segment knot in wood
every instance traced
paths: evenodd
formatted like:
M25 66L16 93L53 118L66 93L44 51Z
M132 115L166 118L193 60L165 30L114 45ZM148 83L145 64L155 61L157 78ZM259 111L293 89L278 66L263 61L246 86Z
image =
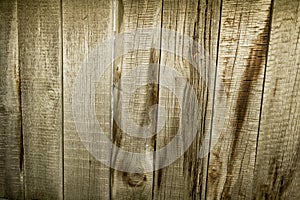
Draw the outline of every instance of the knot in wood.
M141 186L147 181L147 177L145 173L132 173L124 172L123 175L123 179L129 186L134 187L139 187Z
M210 166L208 172L210 177L214 179L216 179L219 175L219 171L217 167L215 166Z

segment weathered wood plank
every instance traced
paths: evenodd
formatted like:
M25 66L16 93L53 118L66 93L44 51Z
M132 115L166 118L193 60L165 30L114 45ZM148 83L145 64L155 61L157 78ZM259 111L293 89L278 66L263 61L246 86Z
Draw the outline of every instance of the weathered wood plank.
M17 1L4 0L0 2L0 32L1 30L0 39L0 87L0 197L4 197L12 199L23 199L23 153L22 144L21 121L21 107L19 67L18 60L18 35L17 12Z
M261 104L263 79L268 43L268 36L270 24L271 0L255 1L246 1L224 0L222 4L221 27L220 34L218 64L218 76L224 84L226 93L228 113L226 120L226 125L223 129L219 140L217 144L213 149L209 161L207 190L206 199L249 199L252 197L253 183L253 179L259 122Z
M191 86L197 98L197 102L191 103L198 104L199 111L198 122L197 134L193 142L187 151L177 160L169 166L155 172L154 199L199 199L205 195L207 163L207 156L200 158L199 153L204 141L205 136L209 136L210 132L209 127L211 117L212 99L213 92L208 89L205 80L214 78L214 74L215 66L212 62L216 62L220 6L219 1L182 1L163 1L163 6L162 27L176 31L178 35L175 38L169 37L166 43L162 38L162 48L173 43L174 52L181 54L186 50L184 46L189 41L181 41L180 36L185 35L199 44L206 52L206 57L194 66L187 61L187 57L174 56L172 53L162 52L161 65L169 67L177 71L183 79L187 81ZM188 131L192 128L186 125L186 121L188 117L193 117L194 107L189 111L187 117L179 109L188 110L188 105L193 101L192 96L192 91L186 89L184 85L177 83L175 78L175 90L184 91L184 95L183 99L179 99L168 89L160 87L159 96L159 103L167 114L164 116L159 109L158 117L158 121L166 120L165 126L158 134L156 142L156 149L157 151L172 141L181 127L183 134L192 134ZM164 78L169 78L162 76L162 70L160 76L161 83ZM198 51L204 53L199 49L195 48L194 51ZM184 148L179 143L177 148ZM156 163L161 161L156 157ZM194 58L193 51L190 56ZM207 69L202 71L198 69ZM180 114L182 118L180 122Z
M63 194L62 175L62 116L61 81L62 77L61 72L61 58L60 19L60 1L56 0L48 1L18 1L19 58L21 81L22 111L22 126L24 142L24 177L25 199L62 199Z
M94 65L101 64L103 58L100 52L98 63L91 63L90 59L93 52L99 44L113 36L113 9L112 2L103 0L100 1L96 0L80 1L74 0L64 0L62 5L63 11L63 75L64 89L63 87L64 99L64 195L65 199L110 199L110 169L95 158L91 152L99 148L89 143L90 148L89 150L84 146L76 128L75 123L74 114L72 108L72 102L75 101L72 97L74 90L74 84L77 77L84 70L89 75L96 73L91 70ZM111 76L112 72L111 68L101 77L99 77L100 82L95 93L95 105L97 118L101 126L108 138L110 138L111 98L111 91L112 85ZM88 83L84 83L85 85L80 85L77 91L81 91L84 86ZM89 100L85 100L84 104L90 104ZM82 115L85 110L79 108ZM88 131L84 134L90 134ZM92 81L89 77L88 81Z
M114 106L114 115L117 119L123 117L132 119L133 123L121 127L122 118L119 123L114 124L113 137L114 144L118 147L129 152L139 153L152 152L154 148L154 144L152 138L141 138L138 136L133 136L133 132L136 132L134 126L144 127L151 124L155 127L156 119L150 114L150 107L158 102L157 97L158 93L157 88L157 84L151 84L151 80L157 80L159 71L149 64L158 63L159 53L156 49L139 49L145 43L159 43L159 38L155 38L151 30L144 29L155 29L160 28L161 10L161 2L152 0L148 1L144 0L140 1L125 0L123 1L117 1L116 37L124 32L135 31L142 28L141 34L150 34L145 38L138 38L140 34L124 34L122 47L117 42L115 51L118 51L125 52L133 47L137 50L125 54L115 62L114 71L114 85L116 85L114 92ZM145 159L150 162L143 162L139 159L123 158L121 154L114 148L113 154L114 156L112 162L119 169L120 165L128 167L128 171L112 170L112 199L152 199L152 194L153 174L151 171L147 173L145 168L149 168L153 160L152 154ZM129 99L131 103L127 104L119 98L121 94L124 99ZM137 69L138 74L134 74L125 75ZM147 70L138 70L140 66L145 66ZM143 86L136 89L133 88L140 84L141 82ZM124 112L125 110L129 110L129 117ZM152 133L155 130L151 129Z
M258 142L253 195L258 199L300 199L300 195L299 191L300 187L300 107L300 75L299 77L300 64L300 0L295 1L275 0L272 19L272 25L269 50L267 63L262 112L261 123Z

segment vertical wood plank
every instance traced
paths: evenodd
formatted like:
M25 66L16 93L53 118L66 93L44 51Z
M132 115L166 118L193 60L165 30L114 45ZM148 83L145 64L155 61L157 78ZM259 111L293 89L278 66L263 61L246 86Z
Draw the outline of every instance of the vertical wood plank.
M60 19L60 1L56 0L48 1L18 1L19 58L21 78L22 112L22 121L24 144L24 169L25 199L62 199L63 194L62 175L62 125L61 72L61 58Z
M154 195L155 199L197 199L204 198L206 185L207 155L203 158L199 157L200 150L203 144L205 136L209 136L210 132L209 127L211 117L212 99L213 91L209 91L203 77L208 77L213 78L215 74L209 74L210 70L214 71L215 65L208 60L216 62L219 23L220 1L173 1L165 0L163 3L162 27L176 31L178 34L175 41L162 42L162 47L174 42L174 50L181 52L186 51L183 46L187 41L180 41L180 35L186 35L199 44L206 52L210 59L206 58L198 64L197 68L206 69L206 74L200 74L205 71L198 71L192 64L187 62L186 58L178 57L166 52L162 52L161 64L176 70L180 75L184 79L191 85L196 95L199 109L198 124L198 132L196 137L187 151L177 160L169 166L155 172ZM190 127L186 127L184 120L188 120L186 116L179 112L180 108L187 109L186 105L190 104L191 91L185 91L184 85L176 84L175 89L184 91L184 99L178 99L169 89L160 88L159 95L159 104L167 111L166 119L165 127L158 134L156 142L156 150L159 150L169 143L178 133L179 127L183 128L183 134L192 134L188 132ZM160 112L158 115L158 121L162 120ZM161 75L160 79L168 78ZM180 114L183 118L179 121ZM155 162L160 162L157 157ZM179 101L184 102L181 106ZM200 52L200 49L195 50ZM182 146L177 147L182 149Z
M82 1L78 0L63 0L62 8L63 12L63 77L64 86L63 90L64 96L64 191L64 195L65 199L110 199L110 169L95 158L87 149L83 144L76 129L72 107L72 97L74 90L74 83L82 67L86 67L82 70L91 70L92 66L84 64L86 58L88 62L89 57L99 44L113 36L113 11L112 2L103 0L99 1L95 0ZM111 77L112 70L107 70L105 74L99 78L100 82L97 88L95 98L95 105L97 118L101 126L108 138L110 138L111 98L111 88L112 84ZM100 65L103 60L98 60ZM82 103L88 104L88 101Z
M0 2L0 29L1 33L0 38L0 77L1 75L0 84L0 197L4 197L12 199L23 199L23 154L21 128L21 107L19 67L18 60L18 35L17 12L17 1L12 1L6 0Z
M130 116L126 116L131 118L137 126L144 126L157 123L155 119L148 115L150 107L158 102L157 97L158 92L157 84L152 84L147 80L157 80L158 75L158 71L149 64L158 63L159 57L159 52L154 49L140 49L123 55L115 61L114 72L114 85L116 85L114 92L114 105L120 105L114 107L115 116L120 117L124 116L124 110L129 110ZM140 160L124 159L114 147L113 155L115 155L112 161L115 166L118 167L118 162L122 161L121 165L128 166L130 172L126 171L112 170L112 199L152 199L153 172L147 173L144 171L153 160L152 156L148 158L149 163L140 162ZM117 4L116 37L125 32L135 31L138 29L155 29L160 28L161 10L161 1L149 0L151 1L144 0L140 1L128 0L119 0ZM154 144L152 138L141 138L132 136L133 128L133 124L126 124L127 127L121 127L114 123L113 138L114 144L118 147L128 152L139 153L151 152L154 148ZM124 52L133 47L137 48L144 43L155 42L151 31L143 30L142 33L148 33L150 37L144 38L139 42L136 38L134 34L124 34L123 43L123 47L116 43L116 48L123 48L120 52ZM126 74L142 66L148 66L148 71L142 74L131 75L126 77ZM130 99L131 104L127 105L121 101L120 96L121 92L124 98ZM133 88L140 83L145 84L133 92ZM132 91L133 95L129 95Z
M217 145L213 149L209 161L207 189L206 199L248 199L252 198L252 189L257 139L262 93L262 87L267 50L270 21L271 0L255 1L246 1L222 0L222 9L218 65L218 74L225 87L228 112L226 125L223 129Z
M299 73L300 67L300 0L294 1L275 0L272 19L272 25L266 73L261 122L258 142L253 195L258 199L299 199L300 195L299 191L300 185L300 83L300 77Z

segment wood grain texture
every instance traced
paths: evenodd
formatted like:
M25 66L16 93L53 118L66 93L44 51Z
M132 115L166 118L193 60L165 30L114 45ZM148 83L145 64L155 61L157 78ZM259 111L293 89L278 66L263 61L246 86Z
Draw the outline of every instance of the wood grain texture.
M113 1L99 0L31 0L0 0L0 199L293 199L300 199L300 80L299 76L300 60L300 0L294 0L138 0L117 0ZM95 101L95 114L101 128L115 146L100 150L102 142L93 142L90 136L84 144L75 123L73 102L75 89L84 89L84 84L74 89L74 84L81 73L87 70L89 85L94 75L92 65L100 65L104 59L109 59L119 53L125 53L113 61L95 85L95 95L86 97L82 105ZM170 77L163 66L170 67L189 83L197 98L199 110L197 136L185 153L169 166L152 172L144 171L168 159L154 153L169 144L175 137L180 127L184 127L184 133L190 133L185 120L193 120L193 113L180 121L181 108L193 110L192 91L176 78L172 83L177 91L184 91L183 99L179 98L168 88L163 86L164 80ZM186 41L180 35L186 35L202 46L209 57L201 57L199 64L205 70L200 73L184 58L163 50L153 48L128 51L127 49L144 47L145 43L158 44L161 49L172 46L175 53L184 53ZM226 105L227 113L218 141L208 156L199 158L204 138L218 129L218 104L222 101ZM127 167L130 172L112 169L99 161L91 151L100 155L104 151L110 154L113 167ZM144 138L133 136L134 125L143 126L152 125L151 133L157 135ZM215 73L224 90L209 90L202 76L213 78ZM129 152L140 153L151 152L144 162L123 156L118 147ZM124 33L122 40L117 40L98 52L96 61L90 54L107 39L117 38ZM177 32L175 39L171 36L162 38L164 31L157 35L149 29L169 29ZM126 130L116 121L121 116L132 120L134 124L125 124ZM148 35L141 38L132 33L124 32L141 30ZM193 48L189 55L194 58L199 52ZM180 149L186 138L182 137L176 147ZM152 106L157 104L161 105L154 113ZM165 126L158 132L159 125L163 120ZM224 92L224 97L211 100ZM77 108L84 113L87 107ZM212 129L210 127L211 119L215 120ZM130 99L129 104L125 104L124 98ZM159 69L150 64L160 64ZM154 84L149 80L155 80L160 84ZM144 70L139 70L141 66L146 66Z
M63 194L62 173L62 105L61 66L60 9L60 1L54 0L50 1L18 1L19 58L21 78L22 116L23 139L24 151L24 177L25 199L62 199Z
M203 77L214 77L216 74L209 74L209 68L215 68L214 64L209 62L208 58L202 60L198 67L206 69L205 74L200 74L201 72L196 70L196 67L187 62L187 58L179 57L166 52L162 52L160 64L171 68L177 71L183 79L185 79L192 87L196 95L199 109L198 124L198 132L194 141L186 152L172 164L155 172L154 195L154 199L201 199L205 194L207 163L207 157L199 158L199 154L204 137L210 134L209 127L211 116L212 101L210 100L214 91L209 91L204 81ZM174 42L170 36L169 41L162 42L162 48L166 45L174 43L174 51L182 53L185 49L181 46L188 41L180 41L180 35L185 35L199 44L205 49L207 55L209 55L211 60L216 61L220 6L219 1L163 1L163 6L162 27L176 31L178 35ZM186 90L184 85L177 84L175 80L176 85L174 87L178 90L184 91L184 99L178 99L172 92L165 88L160 87L159 94L159 103L166 112L166 116L162 116L159 109L158 117L158 121L163 120L164 117L166 121L165 126L158 134L156 140L156 150L159 150L172 141L181 126L184 134L189 134L190 127L186 127L184 120L188 120L186 116L180 113L180 109L190 104L193 99L190 99L192 91ZM160 81L169 77L163 77L160 73ZM160 162L157 157L155 162ZM183 118L180 122L180 114ZM193 116L190 112L189 117ZM200 51L199 48L194 51ZM178 148L183 148L179 145Z
M113 13L112 1L99 0L80 1L74 0L64 0L62 5L63 13L63 56L64 108L64 195L65 199L110 199L110 169L95 158L87 149L83 144L76 129L72 107L72 97L74 90L74 83L81 70L91 70L92 66L83 64L89 59L91 54L99 44L113 36ZM106 135L110 138L110 125L111 111L110 106L112 81L111 76L112 70L107 70L105 74L99 78L100 81L97 88L95 98L95 105L97 118ZM89 104L88 99L84 104ZM99 65L103 60L99 60ZM93 147L94 150L99 147ZM95 73L90 71L90 74ZM79 90L82 88L75 88Z
M262 111L261 124L258 141L257 154L255 169L255 174L253 196L258 199L299 199L300 195L299 191L300 183L300 85L300 75L299 77L300 64L300 1L291 1L275 0L272 19L272 25L266 72L265 85Z
M0 76L1 74L0 83L0 197L4 197L12 199L19 199L23 198L23 153L22 144L21 121L20 83L18 57L18 35L17 12L17 1L11 1L7 0L0 2L0 32L1 30L0 39Z
M120 105L114 107L115 116L121 116L130 117L137 126L146 126L150 124L155 124L157 120L148 115L151 106L157 104L158 100L158 91L157 84L147 84L149 80L158 80L158 70L151 67L150 64L155 63L157 64L159 60L159 51L152 49L140 49L123 55L115 61L114 70L114 105ZM123 47L116 43L116 48L122 48L122 53L131 48L132 44L137 49L140 45L138 39L136 39L134 34L127 34L124 32L134 31L138 29L145 29L160 28L161 10L161 2L153 0L147 1L122 0L117 2L116 27L116 35L124 33L123 42ZM136 173L130 172L124 172L116 170L112 170L112 199L152 199L153 172L146 173L145 168L149 167L148 164L152 163L153 157L151 156L146 160L150 163L144 163L137 160L131 160L127 159L122 161L121 165L128 166L130 170L136 171ZM133 124L127 124L127 131L124 131L124 127L121 127L114 123L113 132L113 141L116 146L130 152L139 153L143 153L147 151L151 152L154 148L154 143L152 138L142 138L131 136ZM125 77L126 74L143 65L149 68L141 75L137 74L138 78L133 75ZM113 153L114 157L112 161L115 166L123 159L119 154L115 147ZM142 32L149 34L146 42L154 40L151 31L145 30ZM130 99L130 104L127 105L121 101L120 96L121 92L124 98ZM143 86L134 91L133 87L140 83L144 83ZM123 110L129 110L130 116L125 116ZM131 96L127 95L131 92L133 93ZM132 83L130 87L127 86ZM140 42L143 43L142 39Z
M254 169L257 143L256 141L258 132L263 83L264 71L267 54L268 36L270 25L271 0L255 1L240 1L224 0L222 3L222 9L218 63L218 76L224 84L226 95L228 112L226 122L218 142L213 148L209 160L208 177L206 199L252 199Z

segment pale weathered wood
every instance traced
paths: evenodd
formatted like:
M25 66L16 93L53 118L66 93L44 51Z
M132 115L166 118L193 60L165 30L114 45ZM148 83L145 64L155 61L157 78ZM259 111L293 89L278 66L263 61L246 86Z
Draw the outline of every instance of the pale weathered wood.
M300 131L299 84L300 52L299 48L300 22L300 0L273 0L247 1L226 0L220 1L156 0L80 1L73 0L29 1L1 0L0 6L0 199L182 199L300 199ZM112 153L112 167L128 166L134 173L111 169L99 161L83 144L76 129L72 105L75 81L83 65L88 71L92 66L82 64L94 49L106 39L116 37L127 31L134 31L141 28L161 28L175 30L178 34L174 42L172 37L162 39L149 30L144 30L149 36L136 39L134 34L125 34L122 43L115 43L99 54L99 58L104 55L125 52L133 46L138 48L148 42L159 43L162 48L174 44L174 51L180 52L185 49L179 35L188 35L205 49L211 60L217 62L217 81L226 87L224 97L214 100L215 111L212 116L212 94L219 95L224 91L209 91L199 73L184 59L158 49L139 50L127 53L116 59L99 79L95 94L95 104L97 120L107 136L116 146L129 152L143 153L157 151L170 143L183 123L179 119L181 106L175 95L162 85L150 84L148 80L156 80L162 83L164 78L162 68L156 70L151 64L160 64L175 69L194 89L199 104L198 135L185 154L169 166L154 172L144 172L153 162L156 166L161 162L154 154L148 158L148 164L122 157L115 147L105 150ZM157 130L159 122L165 120L164 128L155 136L146 139L131 136L132 124L127 124L127 131L112 120L112 116L123 116L126 108L136 125L156 124L152 132ZM215 121L211 131L209 121L224 113L216 112L219 102L224 101L228 112L218 141L208 157L198 158L204 137L223 125ZM189 105L191 94L182 84L177 84L175 89L184 91L184 105ZM126 75L142 65L149 66L147 73ZM200 63L208 69L213 65L206 56ZM121 104L120 93L131 100L129 105ZM148 115L153 104L161 104L159 110ZM141 82L146 83L138 89L133 88ZM93 142L88 148L99 149ZM212 78L213 74L208 70L205 75ZM102 59L94 61L101 63Z
M202 77L209 77L214 78L215 74L208 68L215 68L214 62L216 62L220 6L219 1L169 1L163 1L163 6L162 27L176 31L178 34L175 41L171 41L171 36L168 42L163 42L162 47L174 42L174 50L181 52L186 51L183 46L187 41L180 42L180 35L185 35L192 39L205 49L206 53L210 58L206 58L201 61L197 60L199 68L205 68L208 70L200 72L192 64L187 62L187 58L177 57L172 53L162 52L161 64L174 69L191 85L196 95L199 109L198 124L198 132L196 137L187 151L176 161L169 166L155 172L154 199L199 199L205 195L207 163L207 156L200 158L199 154L204 137L210 135L209 125L211 117L212 100L213 91L208 91L207 85ZM188 134L189 127L185 127L184 122L188 118L179 112L179 108L188 109L183 107L191 102L191 91L185 91L184 85L175 85L176 90L184 90L184 99L177 99L172 92L165 88L160 87L159 96L159 103L166 111L166 116L162 116L158 112L158 121L165 117L166 121L164 129L158 133L156 144L156 151L168 144L174 137L177 133L179 126L183 127L183 134ZM160 73L160 81L167 77L163 77ZM182 121L179 121L179 115L182 115ZM196 48L195 51L203 52ZM183 101L182 106L178 101ZM192 51L190 56L194 56ZM182 149L182 146L177 147Z
M87 149L83 144L78 134L73 116L72 103L72 97L74 90L74 82L81 71L81 67L85 67L84 70L89 70L93 66L84 65L84 59L88 59L92 52L96 49L99 44L113 36L113 13L112 1L99 0L80 1L72 0L64 0L62 5L63 13L62 20L63 18L63 80L64 86L63 90L64 96L64 195L65 199L110 199L110 169L95 158ZM107 70L105 74L99 78L100 82L97 87L95 104L98 120L106 135L110 138L110 124L111 112L110 105L111 95L111 76L112 70ZM99 60L99 65L103 60ZM104 55L100 52L99 56ZM88 104L88 101L83 103ZM95 73L91 71L90 74ZM93 147L94 149L99 147Z
M23 156L22 141L21 128L20 85L18 56L18 44L17 1L4 0L0 2L0 61L0 138L0 197L6 197L12 199L23 199Z
M115 116L124 116L122 110L129 109L130 115L136 125L143 126L156 123L156 119L151 118L149 108L158 102L157 97L158 93L156 84L147 84L149 79L158 80L158 70L153 68L149 64L154 63L158 63L159 55L159 51L152 49L141 49L124 55L115 62L114 71L114 95L115 105L122 104L120 107L114 107ZM149 156L149 163L140 162L140 160L134 160L126 159L120 164L124 166L129 166L131 172L112 170L112 199L152 199L153 172L146 173L144 170L152 164L153 156ZM117 1L116 26L116 37L120 34L130 31L134 31L138 29L145 29L160 28L161 10L161 2L152 0L148 1L144 0L140 1L127 0L123 1ZM113 138L114 144L128 152L143 153L147 151L151 152L154 148L154 144L152 138L141 138L131 136L133 124L127 124L127 131L115 124L114 123ZM150 30L144 30L143 33L148 33L150 36L139 41L136 39L134 34L124 34L123 46L118 46L121 44L116 44L116 48L122 48L123 53L132 46L139 48L144 42L148 43L152 41L157 42ZM137 75L139 79L133 75L129 77L121 77L142 65L149 65L149 69L147 73L143 75ZM115 155L112 161L115 166L123 159L114 148L113 155ZM126 87L131 81L133 86L141 82L145 85L134 91L132 88ZM125 98L129 98L131 103L128 105L121 103L119 97L121 92ZM133 96L128 96L129 92L133 92Z
M224 0L222 4L221 26L220 33L218 59L218 79L224 83L226 95L228 112L226 116L226 126L223 127L219 141L213 148L209 161L207 189L206 199L252 199L253 179L257 141L262 93L262 87L267 50L268 40L268 35L270 24L271 0L255 1L246 1Z
M22 113L22 123L24 151L24 177L25 199L62 199L63 194L62 173L62 105L61 92L62 88L61 81L61 63L60 16L60 1L56 0L48 1L18 1L19 58L21 81Z
M275 0L273 8L272 24L266 72L262 111L261 124L258 141L257 154L255 169L255 174L253 196L258 199L300 199L300 117L300 77L299 73L300 67L300 1L298 0Z

